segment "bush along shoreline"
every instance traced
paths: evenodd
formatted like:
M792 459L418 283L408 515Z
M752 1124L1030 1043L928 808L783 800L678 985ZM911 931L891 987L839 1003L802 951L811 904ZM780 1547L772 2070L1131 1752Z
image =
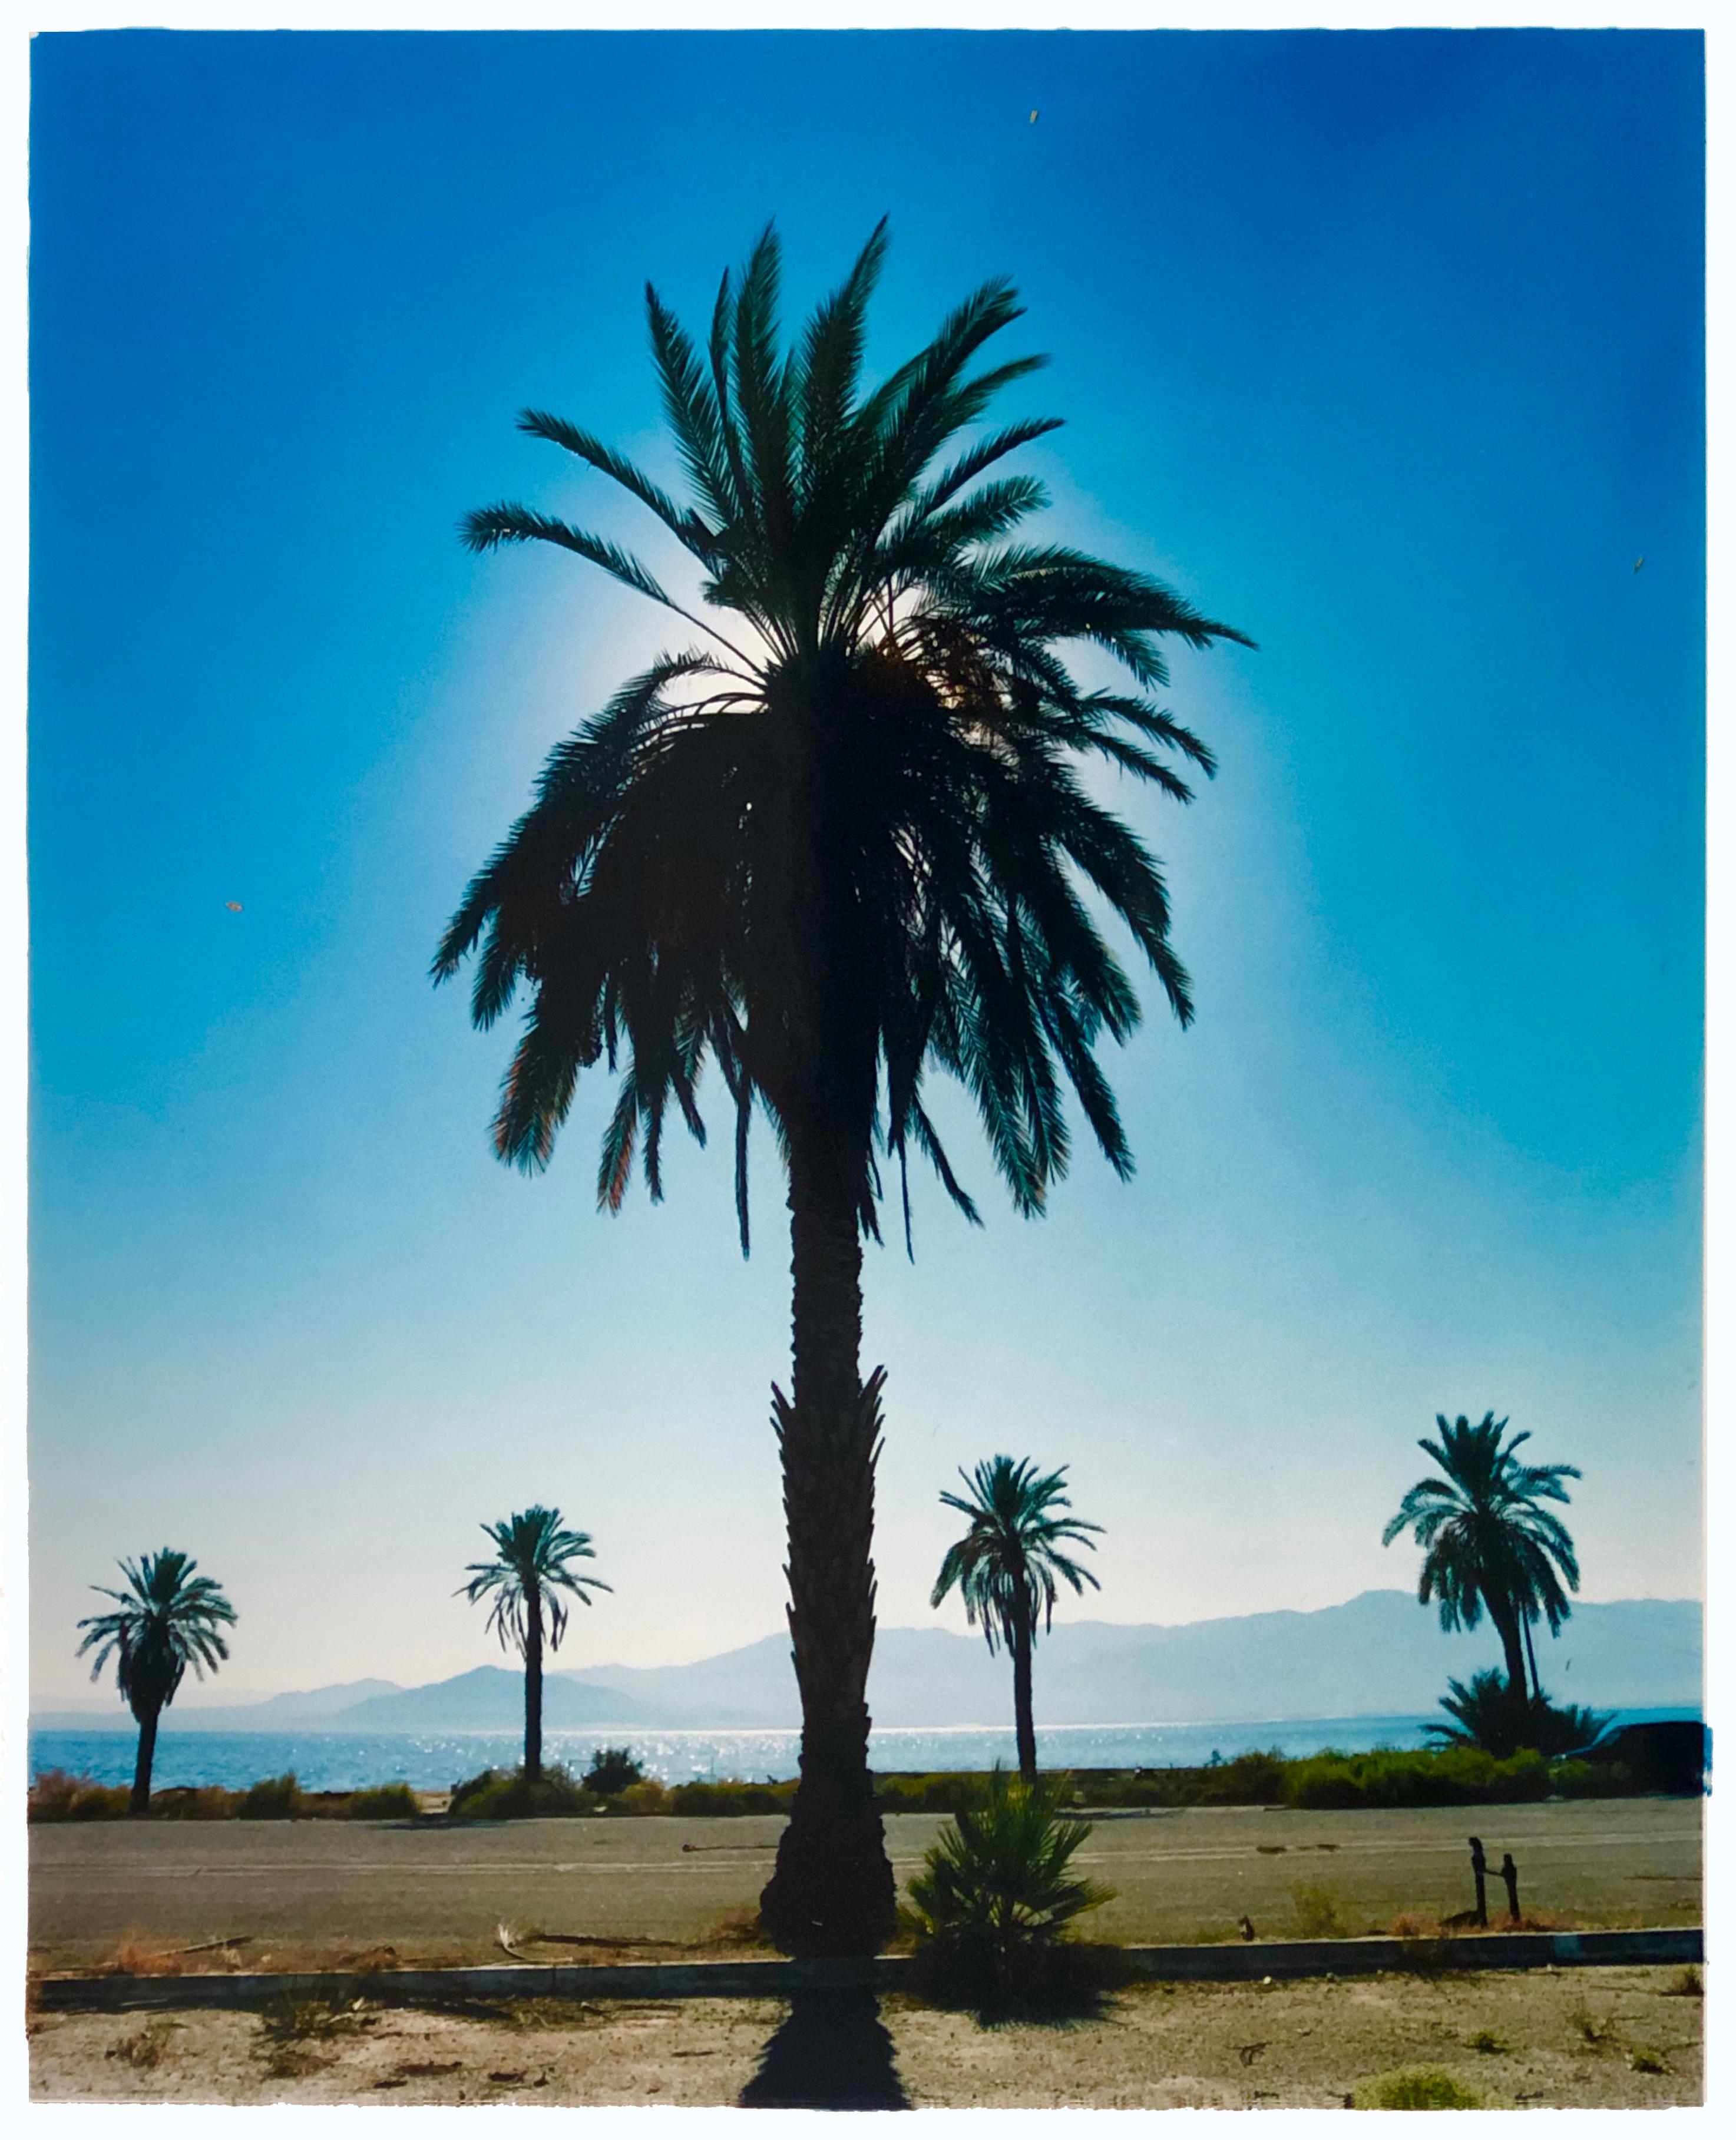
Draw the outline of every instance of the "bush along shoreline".
M402 1781L347 1792L306 1792L292 1773L261 1780L243 1792L215 1786L160 1788L153 1793L149 1814L139 1817L154 1821L209 1821L234 1819L414 1819L423 1817L423 1798ZM31 1823L125 1819L130 1816L130 1794L125 1787L104 1785L91 1777L52 1769L36 1778L28 1793L27 1817Z
M1501 1760L1472 1748L1315 1754L1292 1760L1268 1751L1201 1767L1051 1771L1048 1779L1069 1811L1255 1805L1312 1811L1463 1806L1637 1795L1644 1787L1620 1761L1555 1759L1526 1751ZM494 1820L524 1818L787 1815L796 1782L696 1781L668 1786L630 1764L635 1777L621 1784L619 1768L577 1779L562 1767L548 1767L528 1784L521 1771L489 1769L455 1785L446 1804L400 1782L349 1792L306 1792L292 1773L236 1792L215 1786L169 1788L153 1794L150 1820L291 1819ZM881 1813L957 1813L980 1806L991 1782L988 1772L886 1773L875 1777L875 1800ZM53 1770L32 1784L27 1805L32 1823L128 1818L128 1790Z

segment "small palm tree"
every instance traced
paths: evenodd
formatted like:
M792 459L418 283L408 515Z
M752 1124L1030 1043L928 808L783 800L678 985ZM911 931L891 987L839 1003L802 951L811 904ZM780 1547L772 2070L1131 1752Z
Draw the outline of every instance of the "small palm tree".
M927 1854L924 1870L911 1881L910 1891L921 1939L963 1980L1004 1993L1027 1988L1075 1917L1111 1898L1111 1892L1074 1874L1070 1861L1091 1833L1090 1824L1062 1812L1057 1784L1010 1779L997 1767L980 1808L961 1811Z
M1556 1633L1572 1610L1562 1582L1577 1592L1580 1575L1572 1539L1562 1522L1540 1503L1569 1501L1563 1481L1582 1476L1572 1465L1532 1465L1519 1462L1516 1453L1530 1436L1523 1432L1503 1442L1508 1424L1488 1413L1474 1426L1462 1415L1451 1423L1438 1414L1439 1442L1423 1438L1418 1445L1439 1467L1444 1478L1423 1480L1410 1488L1381 1536L1384 1546L1408 1528L1425 1553L1419 1583L1419 1602L1438 1601L1443 1629L1476 1628L1485 1608L1503 1647L1508 1686L1520 1702L1528 1698L1526 1655L1529 1622L1542 1615ZM1541 1699L1533 1663L1529 1691Z
M525 1780L534 1784L542 1774L542 1662L545 1642L551 1651L558 1647L566 1629L567 1611L563 1592L591 1605L590 1591L612 1588L599 1578L574 1572L571 1562L596 1558L589 1534L565 1529L560 1511L536 1505L498 1524L481 1525L496 1549L495 1558L468 1567L469 1581L460 1591L472 1603L490 1596L493 1603L488 1624L497 1632L503 1646L515 1646L525 1660Z
M197 1679L228 1657L221 1627L235 1623L237 1614L213 1579L194 1575L196 1562L186 1553L166 1549L120 1564L127 1586L122 1591L92 1585L98 1593L115 1600L118 1609L82 1619L77 1625L86 1632L76 1654L96 1649L91 1676L97 1680L111 1656L115 1659L117 1688L140 1725L140 1733L130 1813L137 1817L148 1814L159 1713L170 1704L190 1663Z
M1037 1778L1037 1760L1032 1705L1032 1655L1040 1612L1046 1631L1051 1623L1058 1577L1081 1595L1085 1582L1101 1588L1095 1576L1058 1550L1062 1544L1078 1544L1095 1551L1089 1533L1101 1533L1102 1527L1053 1513L1071 1505L1062 1490L1066 1470L1039 1476L1032 1460L998 1455L965 1475L968 1498L943 1492L941 1501L970 1518L969 1531L946 1553L930 1600L936 1607L955 1586L964 1598L969 1624L982 1624L991 1653L1003 1641L1013 1662L1015 1720L1020 1775L1027 1785Z

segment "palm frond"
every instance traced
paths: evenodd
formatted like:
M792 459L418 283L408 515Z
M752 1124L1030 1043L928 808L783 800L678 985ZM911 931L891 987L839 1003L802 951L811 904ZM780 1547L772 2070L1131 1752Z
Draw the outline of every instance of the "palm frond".
M563 548L698 625L730 658L670 654L552 752L531 807L472 881L435 954L437 980L474 960L472 1018L485 1028L527 997L493 1129L498 1155L532 1172L548 1165L583 1072L605 1062L621 1081L600 1152L599 1200L617 1209L636 1161L654 1199L662 1192L664 1128L676 1117L703 1137L699 1096L706 1061L718 1063L733 1117L738 1229L747 1247L748 1126L757 1106L785 1159L814 1059L853 1063L849 1141L861 1232L876 1236L880 1154L896 1161L902 1195L913 1146L968 1219L978 1219L918 1092L935 1070L964 1084L1016 1210L1036 1215L1069 1166L1077 1114L1119 1174L1134 1160L1099 1051L1137 1025L1138 995L1097 923L1101 897L1184 1024L1194 1013L1160 861L1084 788L1080 766L1095 758L1181 803L1190 790L1168 758L1213 772L1208 747L1145 695L1164 680L1163 641L1250 643L1155 582L1069 548L1013 539L1046 498L1033 477L1002 472L1009 456L1056 428L1049 417L988 425L992 403L1042 361L987 352L1022 312L1010 283L991 280L953 311L924 347L864 390L868 307L886 252L883 223L785 353L777 324L779 249L768 227L739 272L723 276L703 348L648 286L647 318L662 405L691 503L566 417L528 408L520 425L628 490L704 566L703 616L688 610L633 552L555 517L508 501L469 515L464 538L477 551L533 541ZM1141 691L1085 692L1067 665L1075 645L1106 648L1130 671Z

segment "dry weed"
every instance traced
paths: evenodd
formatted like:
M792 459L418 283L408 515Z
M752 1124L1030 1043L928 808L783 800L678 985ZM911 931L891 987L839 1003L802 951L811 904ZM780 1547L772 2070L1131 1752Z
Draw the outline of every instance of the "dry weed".
M700 1944L704 1946L774 1951L763 1927L757 1905L743 1905L724 1912L701 1937Z
M158 2066L168 2045L171 2032L181 2025L160 2019L152 2020L132 2034L118 2040L105 2054L108 2059L118 2059L140 2071L152 2071Z
M1616 2049L1621 2029L1612 2012L1596 2015L1582 1995L1570 2014L1570 2024L1578 2037L1587 2048L1601 2053Z

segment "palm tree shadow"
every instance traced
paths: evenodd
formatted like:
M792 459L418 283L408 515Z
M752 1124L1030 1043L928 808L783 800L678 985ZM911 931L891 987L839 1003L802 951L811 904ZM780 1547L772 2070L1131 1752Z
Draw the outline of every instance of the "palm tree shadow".
M742 2108L899 2110L912 2108L897 2071L891 2036L880 2017L879 2000L872 1990L863 1988L797 1992L792 1997L788 2015L765 2045L758 2069L739 2098Z

